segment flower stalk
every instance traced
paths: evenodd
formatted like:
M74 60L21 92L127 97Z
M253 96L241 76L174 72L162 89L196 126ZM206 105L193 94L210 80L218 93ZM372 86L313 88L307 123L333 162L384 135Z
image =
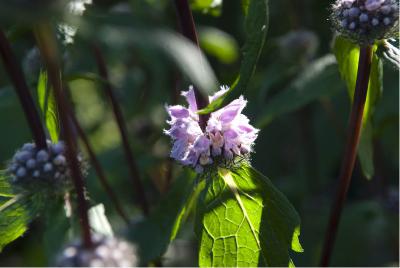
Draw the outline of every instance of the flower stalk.
M324 244L320 266L324 267L328 266L332 253L339 223L345 201L351 180L354 167L357 155L357 151L362 127L363 115L367 94L373 53L371 45L361 46L360 51L356 85L354 93L354 98L349 122L347 138L344 156L342 162L337 191L331 212L330 218Z
M85 195L85 190L82 172L81 171L77 157L77 147L74 133L70 123L70 119L68 115L68 105L64 95L61 74L61 70L58 58L56 42L50 25L46 23L40 23L34 27L35 35L39 49L47 70L50 82L53 86L55 99L59 110L60 119L66 145L67 145L66 152L67 161L71 170L71 175L77 195L79 219L82 232L82 241L85 248L92 248L93 246L88 215L87 211L88 207Z
M47 148L46 140L46 136L43 127L41 123L39 114L35 106L33 99L31 95L22 70L16 59L15 55L12 51L11 46L2 30L0 30L0 53L3 60L5 69L8 73L12 81L25 115L28 124L31 130L35 144L36 144L37 148Z
M90 161L96 172L101 184L108 195L113 204L115 209L122 219L129 225L129 218L125 212L122 208L121 204L117 196L108 182L103 169L102 169L101 165L96 156L87 136L86 135L72 110L70 105L68 105L68 111L71 121L75 128L82 141L85 146L90 159Z
M188 0L175 0L175 5L181 31L183 36L184 36L193 42L198 48L200 51L200 47L198 39L195 25L193 17ZM194 86L194 91L198 110L205 108L209 103L208 99L196 88ZM199 115L199 123L202 130L204 131L209 117L209 114L204 115Z
M100 49L97 45L93 45L93 49L94 55L96 59L99 72L101 76L106 82L104 88L113 110L116 121L119 128L120 133L123 145L125 156L127 160L130 173L134 187L134 189L142 210L145 215L149 215L149 207L144 188L142 182L139 170L136 163L133 153L130 147L128 138L128 134L124 119L122 112L114 94L113 90L109 81L108 72L103 56Z

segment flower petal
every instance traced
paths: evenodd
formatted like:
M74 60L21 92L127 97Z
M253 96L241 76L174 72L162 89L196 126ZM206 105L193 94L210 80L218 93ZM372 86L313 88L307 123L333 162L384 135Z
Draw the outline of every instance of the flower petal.
M196 112L198 108L197 107L197 106L194 89L193 86L190 86L188 91L182 91L181 95L185 97L187 102L188 102L189 106L189 110L193 112Z

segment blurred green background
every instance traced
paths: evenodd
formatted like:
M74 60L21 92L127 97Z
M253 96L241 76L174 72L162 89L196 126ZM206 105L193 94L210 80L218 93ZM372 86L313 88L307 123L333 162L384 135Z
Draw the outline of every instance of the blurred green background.
M174 51L165 52L161 45L168 40L154 38L156 31L179 31L173 3L167 0L95 1L87 6L83 16L68 16L64 6L57 6L48 1L34 1L23 0L0 2L0 23L8 35L34 95L41 63L28 22L44 16L51 16L55 26L68 23L77 27L78 31L72 43L63 46L62 53L64 77L68 82L76 113L91 141L113 187L122 201L127 212L135 219L140 219L140 213L134 203L133 193L116 124L100 83L89 76L98 72L90 46L91 41L98 40L104 53L112 82L127 122L130 139L152 206L156 206L182 171L174 163L172 176L167 175L171 166L168 156L171 142L162 133L167 117L164 108L165 103L183 102L178 93L191 83L185 74L185 65L172 59ZM317 266L343 151L350 103L345 84L340 78L336 65L327 71L313 70L308 83L302 80L315 61L330 58L333 33L328 20L330 1L309 0L270 1L270 24L266 42L255 74L245 97L250 101L245 111L253 123L264 122L255 149L252 162L255 167L270 178L295 206L302 220L300 239L305 250L303 254L292 254L296 266ZM341 223L331 265L337 266L399 266L399 77L396 69L384 64L383 92L373 114L373 144L375 173L371 180L366 179L357 163ZM220 83L230 85L240 68L241 48L245 38L240 0L210 1L193 0L192 5L201 45ZM31 139L23 113L4 69L0 64L0 166L2 170L17 148ZM0 255L0 266L48 266L48 255L42 242L45 225L42 218L37 218L25 235L6 247ZM192 219L188 220L177 239L169 248L163 260L164 266L197 266L197 246L192 229ZM123 232L124 227L98 182L94 172L90 169L87 184L92 203L103 203L115 232ZM60 29L60 47L65 37Z

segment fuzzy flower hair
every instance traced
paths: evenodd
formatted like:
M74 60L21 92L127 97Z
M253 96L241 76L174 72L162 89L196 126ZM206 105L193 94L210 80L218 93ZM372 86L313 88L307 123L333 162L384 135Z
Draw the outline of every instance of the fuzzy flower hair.
M390 38L398 31L399 5L398 0L336 0L332 8L332 14L331 19L337 31L360 44L372 44L377 40Z
M188 108L181 105L167 106L166 108L168 113L171 118L167 123L171 126L169 130L163 130L166 135L170 136L173 142L173 147L170 156L183 165L193 167L199 173L203 173L204 167L217 161L222 158L228 160L233 160L235 156L243 156L247 155L252 151L252 147L258 134L259 130L250 125L249 120L242 112L248 102L241 96L224 107L212 113L211 113L204 132L200 127L199 122L198 110L195 98L193 87L191 86L188 91L181 92L186 99ZM208 98L210 102L227 92L229 88L222 86L220 90Z

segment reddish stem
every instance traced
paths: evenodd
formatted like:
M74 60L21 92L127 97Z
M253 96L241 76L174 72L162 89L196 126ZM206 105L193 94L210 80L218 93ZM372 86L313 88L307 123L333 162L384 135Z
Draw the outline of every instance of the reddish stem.
M113 110L119 129L123 145L125 156L127 160L130 173L134 187L134 189L142 210L145 215L149 215L149 207L140 175L134 156L129 144L128 135L123 115L115 96L109 80L107 68L102 54L98 46L93 44L93 50L98 66L99 72L102 77L106 82L104 88Z
M0 53L2 57L4 64L5 69L8 73L14 85L15 90L18 96L24 112L28 124L31 130L35 143L38 148L47 148L46 140L46 136L39 115L28 87L22 70L16 59L15 55L12 51L11 46L6 37L4 33L0 29Z
M175 5L181 31L183 36L184 36L190 40L200 49L200 47L198 39L195 25L193 17L188 0L175 0ZM194 92L198 110L205 108L209 103L207 98L201 94L201 92L194 86ZM206 126L209 117L209 113L205 115L199 115L199 121L200 127L204 130Z
M97 158L87 137L84 131L80 125L73 111L72 110L70 105L68 105L68 112L71 120L77 131L77 132L85 146L91 161L91 163L95 170L99 179L101 184L111 200L117 212L126 223L129 224L129 218L122 208L122 207L117 196L108 182L108 181L102 168L100 163Z
M338 227L344 204L350 184L355 163L357 155L357 150L359 142L362 125L363 113L366 100L373 53L371 46L360 47L359 63L355 90L353 104L349 121L347 141L339 178L339 184L331 212L330 220L326 234L320 266L324 267L328 266L333 249Z
M85 196L85 190L83 177L77 157L77 152L75 136L71 127L68 114L68 106L64 95L61 77L61 71L58 58L57 46L49 24L40 24L35 28L35 33L39 49L47 69L49 80L53 86L55 99L59 110L60 120L67 148L66 153L67 162L71 171L71 175L77 195L79 217L82 231L82 237L84 248L91 248L93 244L91 237L89 220L87 212L88 208L87 202Z

